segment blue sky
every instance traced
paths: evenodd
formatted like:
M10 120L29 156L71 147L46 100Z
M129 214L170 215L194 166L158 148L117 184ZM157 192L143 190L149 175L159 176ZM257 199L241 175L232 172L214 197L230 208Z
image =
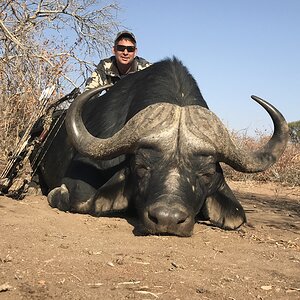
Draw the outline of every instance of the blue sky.
M134 0L117 0L122 10L118 12L118 19L121 24L134 32L138 41L138 55L152 62L168 57L177 56L187 67L196 80L211 110L215 112L230 129L246 131L245 133L252 134L257 130L261 132L273 130L272 122L265 111L249 97L254 94L269 101L278 108L289 122L300 120L300 0L187 0L183 1L175 0L154 0L150 1Z

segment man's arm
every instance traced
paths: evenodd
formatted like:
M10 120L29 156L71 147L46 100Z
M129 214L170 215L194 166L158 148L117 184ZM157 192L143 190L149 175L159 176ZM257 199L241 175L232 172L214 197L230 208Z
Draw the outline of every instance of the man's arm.
M108 83L102 61L101 60L99 64L97 67L90 77L87 79L85 89L84 87L84 91L86 91L94 88L97 87L106 85Z
M141 57L136 57L137 59L137 71L140 71L152 65L152 63L148 62L148 61Z

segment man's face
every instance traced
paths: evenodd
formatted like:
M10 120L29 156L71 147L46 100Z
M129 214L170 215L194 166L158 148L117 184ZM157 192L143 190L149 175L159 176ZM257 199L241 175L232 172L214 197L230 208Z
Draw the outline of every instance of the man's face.
M136 54L137 50L134 43L127 39L121 39L113 48L113 52L115 56L118 63L125 66L130 66L132 63ZM129 48L124 48L127 47Z

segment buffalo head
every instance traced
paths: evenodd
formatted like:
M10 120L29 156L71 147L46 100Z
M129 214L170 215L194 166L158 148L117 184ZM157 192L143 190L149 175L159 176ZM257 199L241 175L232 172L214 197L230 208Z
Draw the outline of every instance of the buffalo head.
M159 103L153 104L140 111L127 121L123 128L107 139L101 139L90 134L83 123L81 115L84 104L94 95L99 92L100 88L85 92L79 96L69 109L66 120L66 127L72 143L79 152L96 160L108 160L126 154L130 162L129 172L124 175L125 180L130 183L130 192L127 197L133 198L142 223L146 231L153 234L174 234L182 236L188 236L192 234L196 217L200 214L214 224L223 228L234 229L244 223L246 219L243 209L225 182L219 162L224 162L240 172L259 172L265 170L278 160L285 148L288 138L288 125L278 110L266 101L254 96L251 97L262 106L270 115L274 124L274 132L270 140L260 149L254 152L244 150L235 145L225 127L215 114L206 108L195 105L183 106L167 103Z

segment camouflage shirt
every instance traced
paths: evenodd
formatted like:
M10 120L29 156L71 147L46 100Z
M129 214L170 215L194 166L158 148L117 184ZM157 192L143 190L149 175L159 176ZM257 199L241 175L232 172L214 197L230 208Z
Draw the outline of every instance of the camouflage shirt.
M101 60L96 69L92 74L90 78L86 81L85 91L99 86L103 86L107 84L114 84L122 78L127 75L120 75L119 71L116 65L116 60L114 55L112 57ZM152 64L140 57L136 56L134 60L130 70L128 74L136 72L145 69Z

